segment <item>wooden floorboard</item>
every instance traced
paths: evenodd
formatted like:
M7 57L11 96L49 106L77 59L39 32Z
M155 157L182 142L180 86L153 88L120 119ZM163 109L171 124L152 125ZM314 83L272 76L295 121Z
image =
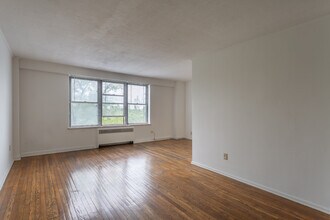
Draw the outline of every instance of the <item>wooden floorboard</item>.
M0 219L144 219L306 219L330 219L328 215L269 193L190 164L192 151L190 140L169 140L131 145L125 145L99 149L48 155L24 158L20 161L15 162L0 194Z

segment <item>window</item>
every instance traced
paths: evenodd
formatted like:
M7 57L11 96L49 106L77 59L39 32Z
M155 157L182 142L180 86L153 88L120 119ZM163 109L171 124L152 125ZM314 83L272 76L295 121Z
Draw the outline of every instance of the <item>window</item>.
M124 104L125 106L124 97L124 84L107 82L102 82L102 124L103 126L110 125L122 125L125 123L125 119Z
M143 123L143 122L147 121L147 88L146 86L134 85L128 85L128 123L132 124L137 123Z
M80 78L70 77L70 113L71 111L70 120L70 127L95 126L111 126L118 125L141 124L145 124L149 122L148 117L149 108L148 104L148 92L149 90L148 85L139 85L127 83L123 83L106 81Z
M71 126L98 125L98 82L94 80L74 79L71 82Z

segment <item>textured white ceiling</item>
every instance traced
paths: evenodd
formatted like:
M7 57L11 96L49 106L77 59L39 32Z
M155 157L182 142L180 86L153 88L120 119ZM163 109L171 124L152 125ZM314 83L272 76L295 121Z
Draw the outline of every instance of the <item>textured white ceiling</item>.
M170 79L187 80L191 78L191 58L197 53L218 48L223 48L242 41L264 34L280 30L315 18L330 13L330 0L325 0L0 0L0 25L15 55L28 58L124 73Z

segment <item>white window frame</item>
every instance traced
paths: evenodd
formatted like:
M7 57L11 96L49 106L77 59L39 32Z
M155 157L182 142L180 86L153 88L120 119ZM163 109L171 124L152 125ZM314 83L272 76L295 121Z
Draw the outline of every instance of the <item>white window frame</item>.
M149 85L144 85L133 83L127 83L125 86L126 94L125 99L126 103L125 103L126 105L125 110L126 108L126 113L125 117L128 125L137 125L142 123L128 123L129 117L128 113L128 109L129 105L141 105L146 106L146 118L147 124L148 124L150 120L149 115ZM146 90L145 104L137 103L129 103L128 100L128 85L139 86L145 86Z
M150 125L150 100L149 102L150 94L150 85L146 84L133 83L118 81L104 79L100 79L90 78L78 76L69 76L69 128L89 128L110 127L142 125ZM97 81L98 87L98 125L86 125L72 126L72 120L71 116L72 112L71 105L73 103L88 103L85 102L72 101L72 80L74 79L96 81ZM102 124L103 112L103 82L120 84L124 84L124 92L123 96L124 100L124 124L104 125ZM128 108L129 104L135 104L133 103L128 103L128 85L132 85L143 86L146 88L146 92L145 103L147 104L139 104L146 106L146 123L128 123ZM97 103L92 102L95 104Z

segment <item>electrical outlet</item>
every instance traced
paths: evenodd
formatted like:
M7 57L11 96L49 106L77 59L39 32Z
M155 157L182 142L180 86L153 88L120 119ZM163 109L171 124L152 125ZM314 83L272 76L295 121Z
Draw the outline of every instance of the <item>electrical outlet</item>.
M224 153L224 160L228 160L228 153Z

